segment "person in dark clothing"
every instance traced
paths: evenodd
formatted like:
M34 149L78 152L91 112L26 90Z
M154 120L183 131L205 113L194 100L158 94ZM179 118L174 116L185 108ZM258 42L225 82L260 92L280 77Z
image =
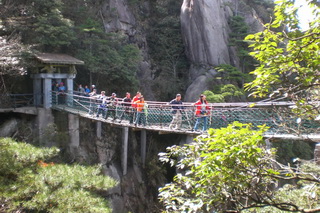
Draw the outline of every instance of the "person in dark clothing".
M96 117L98 118L100 114L102 114L102 118L106 119L106 113L108 109L107 106L106 101L107 97L105 95L105 91L101 91L101 93L96 100L98 103L98 109Z
M175 99L171 100L169 103L171 106L172 104L172 110L173 118L169 126L170 129L179 129L181 127L182 119L182 110L184 110L184 108L183 104L181 100L181 95L179 94L177 94Z
M116 93L112 93L111 97L107 98L108 108L108 112L111 118L112 117L114 121L116 118L116 109L118 100L116 96Z
M66 95L65 93L66 91L66 87L65 87L63 82L60 82L58 89L58 103L61 104L65 104L66 99Z
M130 96L132 95L128 92L127 91L125 99L124 97L122 102L123 110L124 111L122 111L120 116L119 117L120 121L118 122L121 123L124 115L126 114L129 118L129 122L132 123L133 123L133 114L131 106L131 101L132 101Z
M85 94L85 90L82 86L82 84L79 84L78 89L78 95L83 96Z

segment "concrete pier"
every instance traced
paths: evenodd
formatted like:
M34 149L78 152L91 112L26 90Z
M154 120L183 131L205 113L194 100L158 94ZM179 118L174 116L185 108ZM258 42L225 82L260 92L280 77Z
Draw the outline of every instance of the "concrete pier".
M142 130L141 133L141 156L142 166L145 167L146 153L146 130Z
M122 153L122 163L123 175L126 175L127 173L127 166L128 150L128 139L129 127L123 127L122 132L123 130L123 139L122 150L123 148Z
M71 153L76 153L72 151L74 151L79 147L80 143L79 125L79 117L78 115L70 114L69 112L68 117L68 123L69 131L70 143L70 147Z
M96 121L96 135L98 139L101 139L102 135L102 124L99 120L97 123Z
M47 139L45 134L46 130L50 125L54 123L54 117L53 117L51 109L41 108L37 108L38 111L37 114L36 120L38 136L39 136L39 140L41 143L46 141Z

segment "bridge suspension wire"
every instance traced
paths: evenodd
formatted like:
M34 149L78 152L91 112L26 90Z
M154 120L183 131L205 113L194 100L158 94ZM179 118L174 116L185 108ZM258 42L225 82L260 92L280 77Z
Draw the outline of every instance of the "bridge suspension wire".
M145 123L140 124L134 124L137 114L136 109L131 103L125 104L120 97L113 101L107 100L104 108L101 107L101 101L97 97L91 97L69 93L52 92L52 108L59 110L63 110L72 113L80 114L85 117L102 121L107 122L115 123L119 125L138 127L148 129L159 129L176 132L192 132L195 123L198 118L195 114L196 106L195 108L194 103L184 102L181 110L181 124L178 129L170 130L169 126L173 119L172 107L175 106L167 102L151 101L146 101L146 106L143 112L145 119ZM218 128L225 127L235 121L243 123L250 123L254 126L265 125L269 126L268 135L283 134L288 134L287 129L295 129L305 134L315 133L319 133L320 127L319 122L311 120L304 120L299 123L296 122L297 118L291 115L289 107L294 104L291 102L256 102L251 108L252 103L215 103L209 104L210 110L206 116L209 128ZM100 118L99 110L105 112L102 113L105 117Z

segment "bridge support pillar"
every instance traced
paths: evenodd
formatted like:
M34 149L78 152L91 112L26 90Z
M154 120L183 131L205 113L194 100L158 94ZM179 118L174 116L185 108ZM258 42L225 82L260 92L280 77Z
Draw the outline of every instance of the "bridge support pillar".
M39 138L40 143L45 144L46 144L49 146L51 145L49 144L48 143L48 136L46 132L54 122L54 117L53 117L51 109L42 108L38 108L37 111L37 120L36 122L37 126L37 130Z
M52 86L51 79L44 79L43 92L44 96L43 97L43 107L46 108L50 108L52 105L52 97L51 99L52 94L50 93Z
M32 73L31 78L33 78L33 86L35 97L37 98L35 102L37 105L42 104L44 108L50 108L52 104L52 95L51 93L53 80L60 79L66 79L67 89L72 95L73 89L73 79L75 78L75 74L63 73L41 73L39 74L33 74ZM67 102L68 104L72 104L72 96L68 96ZM41 93L43 97L42 98L42 103L41 100L41 95L39 99L38 94L40 93Z
M315 147L314 153L314 157L316 164L320 165L320 143L317 143Z
M145 167L146 153L146 130L142 130L141 133L141 156L142 166Z
M129 127L123 127L123 131L122 129L123 135L123 140L122 149L123 147L122 156L122 163L123 175L126 175L127 173L127 165L128 149L128 141Z
M41 83L41 79L34 79L33 82L33 87L34 101L34 105L37 106L41 105L42 103L42 96L41 91L42 91L41 87L42 81Z
M102 135L102 128L101 124L102 124L99 120L96 124L96 135L98 139L101 139Z
M66 80L66 82L69 96L68 94L67 98L67 105L69 106L73 106L73 76L70 77L69 75L67 79Z
M79 117L80 116L69 113L68 116L68 125L69 129L70 145L70 149L71 153L76 153L76 149L79 147L80 143L79 125Z

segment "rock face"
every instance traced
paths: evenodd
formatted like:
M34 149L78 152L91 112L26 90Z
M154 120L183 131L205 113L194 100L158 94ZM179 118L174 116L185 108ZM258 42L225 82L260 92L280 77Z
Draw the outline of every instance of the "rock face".
M133 36L135 33L135 29L134 27L136 23L135 18L132 13L128 7L127 2L126 0L108 0L110 1L105 1L105 2L102 7L102 14L104 18L104 25L106 32L117 32L121 31L129 36Z
M109 176L117 180L119 184L108 192L105 196L110 202L115 213L124 213L128 212L137 213L142 213L157 212L158 198L157 200L158 187L163 186L169 181L165 178L166 172L163 165L158 162L158 153L165 151L166 147L174 144L185 143L188 137L176 135L159 135L155 132L147 132L147 149L145 166L141 161L140 131L129 130L128 145L127 174L123 174L122 160L123 152L123 133L122 128L105 123L93 121L83 118L79 118L79 131L80 135L78 143L78 147L73 147L72 150L66 141L61 149L66 150L66 157L72 158L71 160L79 163L88 164L102 164L104 174ZM62 116L65 118L58 122L57 126L63 125L68 116L58 112L55 116ZM69 144L72 143L69 137Z
M0 126L0 137L11 137L18 129L18 120L14 118L10 119L6 121L2 124Z
M189 71L189 80L186 84L187 90L186 89L185 101L195 101L200 93L208 89L210 85L209 78L213 78L215 74L213 67L222 64L230 64L239 68L239 59L235 48L229 46L229 35L231 31L229 27L228 21L231 16L240 15L244 17L246 23L251 27L252 33L261 30L262 26L256 13L248 4L248 0L180 0L182 4L180 16L181 28L181 33L185 46L185 51L191 65ZM143 58L140 64L140 70L137 74L140 84L140 88L148 100L154 100L158 98L155 95L156 91L152 91L153 85L157 83L154 74L156 71L153 67L152 60L148 53L148 46L147 39L148 32L145 30L153 26L148 26L148 22L146 18L152 16L152 8L155 4L148 1L139 0L139 5L129 4L129 0L106 0L100 10L106 32L120 32L128 37L128 42L137 44L141 51ZM167 3L167 0L162 1Z
M188 57L192 63L213 65L224 64L230 64L230 59L227 45L228 43L228 27L226 15L222 4L222 0L184 0L181 9L181 13L180 17L181 19L182 35L184 39Z
M191 62L190 72L189 73L190 84L186 92L185 101L195 101L201 92L208 89L212 81L208 81L208 79L212 79L216 73L212 67L222 64L230 64L239 68L239 60L237 56L236 49L228 46L230 29L228 23L229 17L241 13L245 18L246 23L250 26L254 26L251 31L256 32L262 29L262 24L259 22L258 17L254 10L243 1L239 0L184 0L181 9L181 23L183 39L185 43L187 56Z

